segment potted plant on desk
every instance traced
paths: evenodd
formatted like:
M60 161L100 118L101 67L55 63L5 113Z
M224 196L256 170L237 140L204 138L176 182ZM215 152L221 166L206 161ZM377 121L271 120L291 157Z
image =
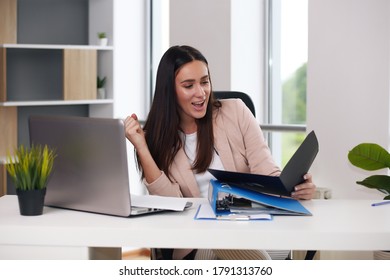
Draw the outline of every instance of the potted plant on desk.
M47 146L34 145L29 149L20 144L19 148L15 149L14 157L8 156L6 168L15 185L16 191L18 198L20 214L26 216L30 216L41 215L43 212L44 199L46 192L46 188L49 177L52 171L55 156L55 151Z
M377 144L373 143L361 143L353 148L348 154L348 158L351 164L355 166L364 170L370 171L374 171L382 169L390 169L390 155L388 151L381 146ZM384 200L390 200L390 176L386 175L372 175L361 181L357 181L356 183L372 189L376 189L381 192L385 195ZM390 259L390 251L374 251L374 259Z

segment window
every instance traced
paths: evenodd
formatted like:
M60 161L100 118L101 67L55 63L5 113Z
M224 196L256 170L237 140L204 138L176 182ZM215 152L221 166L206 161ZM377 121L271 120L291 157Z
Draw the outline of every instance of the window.
M282 167L286 164L305 137L306 111L306 75L308 44L308 0L268 0L267 12L268 34L268 52L267 86L266 95L265 110L266 114L265 119L270 126L277 125L282 129L282 132L268 132L267 137L274 157L278 164Z

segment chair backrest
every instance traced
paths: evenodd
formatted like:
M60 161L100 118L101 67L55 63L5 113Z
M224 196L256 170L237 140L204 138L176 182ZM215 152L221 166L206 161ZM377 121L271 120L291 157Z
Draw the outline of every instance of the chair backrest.
M243 92L235 91L213 91L215 99L220 99L237 98L241 99L247 106L253 114L255 116L256 116L255 107L253 102L250 96L247 94Z

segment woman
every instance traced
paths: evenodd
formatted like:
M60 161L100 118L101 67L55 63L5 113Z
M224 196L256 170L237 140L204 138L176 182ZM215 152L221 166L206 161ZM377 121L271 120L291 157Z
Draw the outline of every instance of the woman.
M168 49L161 59L158 69L155 93L151 109L143 129L141 127L135 113L125 119L126 136L135 147L138 161L138 166L142 173L143 180L150 194L167 196L190 197L207 197L208 183L214 177L206 170L210 168L268 175L280 175L280 170L273 160L258 123L244 103L237 99L229 99L218 101L213 99L211 80L207 60L199 51L189 46L175 46ZM315 191L315 186L310 175L306 174L304 183L295 187L292 197L299 199L311 199ZM184 257L179 252L177 258Z

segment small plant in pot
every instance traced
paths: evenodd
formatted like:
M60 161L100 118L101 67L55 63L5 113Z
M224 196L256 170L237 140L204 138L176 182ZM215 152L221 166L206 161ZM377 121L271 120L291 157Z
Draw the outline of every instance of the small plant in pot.
M98 75L97 80L97 90L98 90L97 94L97 98L100 99L104 99L106 96L105 91L106 77L102 77L101 79Z
M390 155L388 151L381 146L377 144L373 143L361 143L353 148L348 154L348 158L351 164L355 166L364 170L370 171L374 171L382 169L390 169ZM375 189L381 192L385 195L384 200L390 200L390 176L386 175L372 175L361 181L357 181L356 183L372 189ZM390 251L374 251L374 259L390 259Z
M53 167L55 156L56 158L55 150L50 148L46 144L43 148L41 145L32 145L30 149L23 145L20 145L14 152L14 157L8 154L6 168L15 185L19 203L20 215L29 216L41 215L43 212L44 199L46 192L46 187Z
M108 40L107 36L105 32L98 32L97 35L99 40L99 44L102 46L107 46L108 42Z

